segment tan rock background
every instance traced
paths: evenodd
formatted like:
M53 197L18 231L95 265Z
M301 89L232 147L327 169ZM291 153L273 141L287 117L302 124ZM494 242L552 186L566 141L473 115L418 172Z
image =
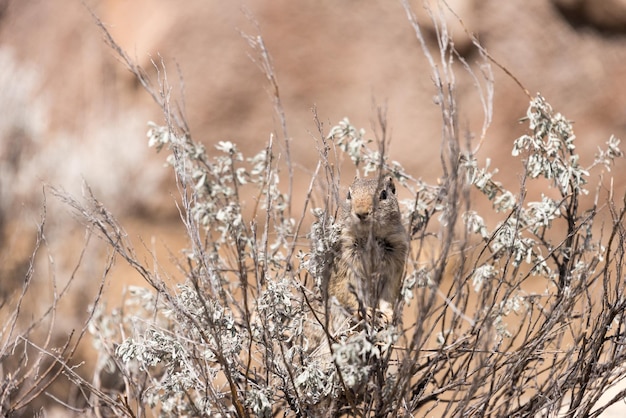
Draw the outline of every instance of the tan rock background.
M387 105L392 137L390 156L404 165L415 176L434 181L439 174L440 117L432 99L435 92L430 71L400 2L385 0L368 1L342 0L301 1L139 0L85 1L129 55L149 71L152 59L165 61L171 85L178 86L178 68L184 80L185 109L193 136L209 145L223 139L236 142L251 155L264 146L271 132L279 129L263 74L249 56L251 51L241 32L256 36L257 30L242 10L246 9L255 17L273 59L293 143L297 184L308 184L315 157L316 129L311 110L314 106L327 129L344 117L371 132L375 103ZM169 169L163 167L164 157L147 148L147 121L164 122L158 109L105 43L85 4L77 0L1 0L0 5L0 261L0 296L9 297L18 285L42 202L42 183L50 183L79 195L84 178L109 209L125 221L132 237L155 238L176 251L184 245L181 231L174 227L177 216L172 196L176 194ZM522 82L531 93L541 92L556 109L575 122L579 149L590 165L595 150L613 134L626 139L626 1L563 0L458 0L449 2L468 28L474 32L491 55ZM517 166L510 157L511 142L526 129L517 120L524 116L529 101L521 89L495 65L494 120L478 158L491 157L509 188L517 185ZM48 198L50 245L59 258L73 260L83 242L65 209ZM478 134L483 118L471 80L458 71L461 126ZM457 21L451 24L455 43L475 69L480 59ZM419 0L413 2L434 49L432 26ZM123 281L127 272L120 265L115 276ZM624 163L615 169L620 180L626 172ZM90 285L81 278L85 294L90 294ZM623 194L623 182L617 181L617 190Z
M190 0L183 6L171 1L113 0L88 3L131 57L150 71L150 60L164 58L172 85L178 87L177 65L184 80L185 106L193 135L208 144L231 139L247 149L258 150L277 126L263 75L249 57L251 50L239 32L256 35L256 30L242 11L245 6L256 18L275 65L298 163L310 168L315 130L311 109L314 105L327 128L345 116L371 132L374 102L387 105L393 139L390 153L417 176L432 177L437 171L436 151L439 143L439 111L432 101L434 90L429 69L399 2L375 1L360 4L346 0L330 2L250 1L246 3ZM78 0L36 1L5 1L0 22L4 83L1 160L6 164L1 182L3 212L8 216L9 208L31 200L42 179L75 191L83 176L118 213L153 212L164 196L155 196L158 183L169 174L145 145L146 121L163 122L158 110L108 47L85 6ZM615 27L619 13L606 11L609 3L618 12L626 7L617 0L596 7L594 2L555 0L560 8L547 1L499 1L457 0L451 4L495 59L511 71L531 93L541 92L555 108L576 122L580 148L591 152L611 134L624 136L624 59L626 44L618 32L605 29ZM528 100L510 78L495 66L495 117L482 156L507 157L511 141L525 128L516 121L524 115ZM482 122L481 109L474 105L474 88L460 70L458 80L461 102L461 124L478 133ZM480 60L459 25L452 26L454 40L472 65ZM420 16L427 30L431 25L422 10Z

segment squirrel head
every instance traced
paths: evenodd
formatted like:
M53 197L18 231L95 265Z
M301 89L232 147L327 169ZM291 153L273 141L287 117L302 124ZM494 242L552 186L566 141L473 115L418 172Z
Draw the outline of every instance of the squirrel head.
M372 223L376 226L381 226L390 222L400 222L400 213L396 195L396 189L391 175L380 178L368 179L362 179L356 178L348 190L344 207L344 222L348 222L358 228L362 225L369 228Z

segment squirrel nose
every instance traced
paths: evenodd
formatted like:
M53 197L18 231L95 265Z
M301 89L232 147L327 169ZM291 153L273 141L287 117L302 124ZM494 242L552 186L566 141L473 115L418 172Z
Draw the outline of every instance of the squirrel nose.
M363 212L355 212L355 214L360 221L362 221L366 220L369 216L369 212L367 211Z

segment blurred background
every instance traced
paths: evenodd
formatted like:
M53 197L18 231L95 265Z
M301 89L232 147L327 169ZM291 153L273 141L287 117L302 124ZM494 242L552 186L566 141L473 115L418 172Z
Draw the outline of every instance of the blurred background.
M297 184L307 185L317 157L315 139L318 135L312 112L314 106L326 130L344 118L372 133L377 105L386 105L391 138L389 154L415 176L433 183L440 174L439 157L441 122L431 72L400 2L385 0L251 1L189 0L55 0L0 0L0 295L5 301L21 288L44 198L43 184L50 184L80 196L84 181L129 231L129 236L167 258L170 251L175 255L185 244L174 201L177 194L171 170L164 166L165 155L147 147L147 122L165 123L159 109L103 40L103 35L89 12L91 8L130 57L152 74L152 60L165 62L171 85L183 87L185 112L194 139L208 145L225 140L237 143L249 156L263 148L271 133L280 129L264 75L251 58L251 49L242 34L262 35L273 60L293 146ZM538 91L560 112L574 122L583 165L591 165L595 151L613 134L626 139L626 0L449 0L449 5L492 56L518 79L533 96ZM493 65L495 88L493 120L477 159L491 158L507 188L516 189L519 183L519 163L510 157L512 142L528 128L519 122L527 110L528 96L505 72ZM42 282L53 276L65 281L85 244L83 229L54 198L46 196L48 252L56 257L56 271L44 263L40 272ZM484 117L473 82L459 66L457 74L461 129L479 135ZM456 48L477 72L482 59L456 19L452 19L450 28ZM102 265L85 265L77 276L78 295L91 295L102 274ZM437 48L433 25L420 0L411 2L432 48ZM117 296L123 284L136 279L126 267L118 264L107 294ZM72 305L59 331L75 328L86 315L86 302ZM625 164L616 166L616 179L624 179ZM624 182L616 181L616 190L623 195ZM246 15L256 18L258 29Z

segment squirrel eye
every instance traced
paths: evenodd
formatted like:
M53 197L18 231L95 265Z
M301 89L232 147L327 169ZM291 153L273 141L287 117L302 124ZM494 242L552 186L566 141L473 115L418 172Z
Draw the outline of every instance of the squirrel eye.
M386 200L387 198L387 193L386 189L383 189L380 194L380 200Z
M346 197L347 200L351 200L351 194L349 190Z

